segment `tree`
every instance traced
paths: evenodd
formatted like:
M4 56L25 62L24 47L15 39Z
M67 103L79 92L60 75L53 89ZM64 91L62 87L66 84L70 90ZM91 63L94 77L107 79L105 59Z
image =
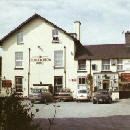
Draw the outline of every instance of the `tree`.
M1 97L0 100L0 130L31 130L29 129L33 130L36 130L37 128L37 126L35 126L32 124L32 120L33 118L32 114L29 114L29 112L30 108L26 107L23 104L22 106L22 102L20 98L15 94L12 95L8 97Z
M93 90L93 76L90 74L88 74L86 78L86 84L90 86L90 95L92 98Z

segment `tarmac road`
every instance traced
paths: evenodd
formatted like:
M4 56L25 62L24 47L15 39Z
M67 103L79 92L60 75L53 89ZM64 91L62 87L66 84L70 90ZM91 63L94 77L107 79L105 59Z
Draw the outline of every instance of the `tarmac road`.
M35 113L35 120L34 118L35 123L39 123L40 126L43 130L130 130L130 99L124 99L112 104L93 104L90 102L83 102L79 103L75 102L59 102L55 104L51 104L47 105L43 104L36 104L34 105L34 109L39 109L39 112ZM50 129L49 129L50 123L49 125L49 119L51 122L54 121L53 122ZM54 114L55 116L54 120L53 120ZM56 110L56 114L55 112Z

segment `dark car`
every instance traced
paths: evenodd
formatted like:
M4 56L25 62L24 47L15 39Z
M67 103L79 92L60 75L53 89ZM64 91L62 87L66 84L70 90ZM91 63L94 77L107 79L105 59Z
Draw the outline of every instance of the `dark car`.
M100 103L110 103L111 105L112 101L112 100L110 92L106 90L98 90L98 91L94 93L93 102L93 104Z
M71 92L62 91L60 92L55 93L54 98L56 101L73 101L73 97Z
M35 88L37 89L32 89L30 94L29 95L29 99L30 99L32 103L38 102L42 103L53 102L53 97L51 93L47 91L43 91L42 89L39 89Z

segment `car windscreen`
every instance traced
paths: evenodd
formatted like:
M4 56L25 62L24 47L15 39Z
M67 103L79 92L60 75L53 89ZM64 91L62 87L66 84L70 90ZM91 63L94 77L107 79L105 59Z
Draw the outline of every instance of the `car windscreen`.
M87 93L87 91L85 90L79 90L78 93Z
M32 89L32 93L41 93L41 89Z
M109 93L107 92L97 92L96 95L109 95Z

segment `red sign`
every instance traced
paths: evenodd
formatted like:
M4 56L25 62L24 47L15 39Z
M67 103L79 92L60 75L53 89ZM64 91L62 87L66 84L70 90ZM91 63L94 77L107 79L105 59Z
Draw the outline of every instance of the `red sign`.
M130 73L122 73L121 76L121 81L128 82L130 82Z
M10 80L2 80L2 87L11 87L12 85L12 81Z

